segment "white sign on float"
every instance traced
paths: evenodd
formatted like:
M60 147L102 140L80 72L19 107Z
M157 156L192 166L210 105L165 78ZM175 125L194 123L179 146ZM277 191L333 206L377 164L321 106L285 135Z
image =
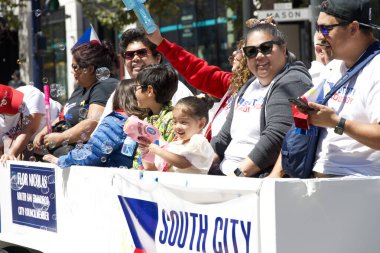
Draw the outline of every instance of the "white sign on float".
M273 16L274 20L278 22L297 21L310 20L312 16L309 8L300 8L296 9L292 9L274 10L263 10L257 11L258 20L259 19L263 19L269 16Z
M351 177L320 179L263 179L198 175L130 170L117 168L74 166L69 169L62 169L52 164L14 161L0 164L0 249L10 244L31 248L46 253L86 252L133 253L190 253L195 252L218 253L292 253L305 252L309 253L334 252L342 253L379 252L380 221L377 217L380 212L380 177Z

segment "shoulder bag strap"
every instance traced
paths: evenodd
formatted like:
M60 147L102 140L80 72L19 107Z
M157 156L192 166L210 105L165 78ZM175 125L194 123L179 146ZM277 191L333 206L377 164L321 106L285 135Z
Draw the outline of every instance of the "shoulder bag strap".
M362 69L363 69L365 65L373 59L376 55L380 53L380 44L377 40L376 42L370 45L365 52L353 66L347 71L345 75L341 77L330 91L326 95L322 103L321 104L325 105L327 102L334 94L338 90L348 81Z

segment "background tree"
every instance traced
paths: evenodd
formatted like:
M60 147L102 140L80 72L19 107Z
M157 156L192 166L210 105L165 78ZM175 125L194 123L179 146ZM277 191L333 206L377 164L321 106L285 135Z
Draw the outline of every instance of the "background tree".
M109 28L113 28L119 31L121 31L125 25L135 22L137 19L133 11L126 11L125 5L123 4L122 0L78 0L82 5L85 16L91 20L97 20L102 25ZM187 0L147 0L145 4L153 18L156 20L161 19L172 18L180 15L181 13L180 4ZM235 11L241 7L242 0L222 0L222 2Z

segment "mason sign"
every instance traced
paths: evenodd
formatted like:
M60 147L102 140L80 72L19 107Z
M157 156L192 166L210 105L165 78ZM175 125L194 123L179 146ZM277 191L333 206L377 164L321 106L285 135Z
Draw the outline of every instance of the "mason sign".
M312 16L309 8L297 8L299 9L294 9L274 10L263 10L257 11L258 20L259 19L263 19L269 16L273 16L275 20L275 21L279 22L290 21L295 21L310 20Z

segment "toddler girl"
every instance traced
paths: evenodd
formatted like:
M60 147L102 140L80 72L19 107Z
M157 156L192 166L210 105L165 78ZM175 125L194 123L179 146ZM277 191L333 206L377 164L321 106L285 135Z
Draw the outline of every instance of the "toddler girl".
M210 98L205 96L201 97L190 96L180 99L173 110L173 128L175 135L175 140L161 147L153 143L143 142L138 145L142 152L150 152L156 155L155 163L150 163L143 160L144 168L148 170L154 170L169 171L187 173L198 173L207 174L213 160L214 152L210 144L201 132L208 121L208 110L212 107L213 103Z

